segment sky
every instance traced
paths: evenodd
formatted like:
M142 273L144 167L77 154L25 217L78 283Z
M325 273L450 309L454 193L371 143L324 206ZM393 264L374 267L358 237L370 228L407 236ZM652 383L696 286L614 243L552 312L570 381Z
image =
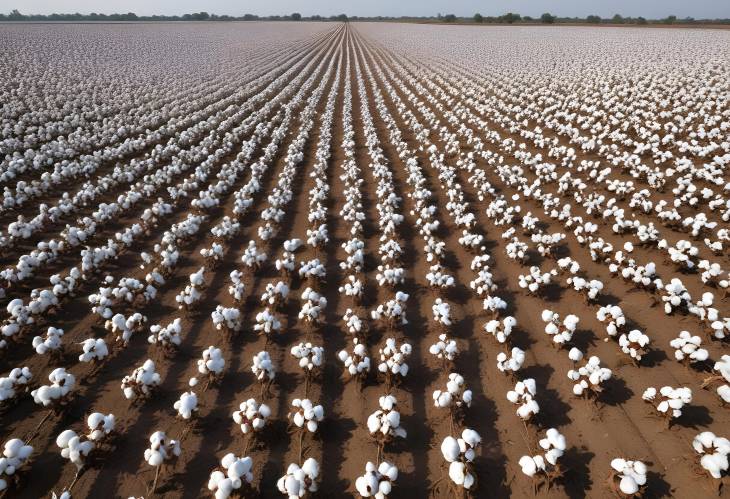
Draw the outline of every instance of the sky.
M730 18L730 0L535 0L306 0L106 0L102 2L91 0L0 0L0 12L8 12L15 8L26 14L47 14L55 12L106 13L133 12L139 15L166 14L171 15L202 11L218 14L240 15L247 13L260 15L285 14L298 12L305 16L316 14L331 15L342 13L363 16L400 16L405 15L426 16L438 13L451 13L461 16L472 16L476 11L484 15L499 15L509 11L536 17L545 12L564 17L583 17L594 14L604 17L611 17L616 13L631 17L662 18L668 16L703 18Z

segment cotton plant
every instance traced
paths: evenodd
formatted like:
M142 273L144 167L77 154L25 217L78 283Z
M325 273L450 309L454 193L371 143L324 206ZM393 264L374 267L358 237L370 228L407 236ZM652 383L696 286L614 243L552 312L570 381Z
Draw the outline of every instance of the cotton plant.
M243 326L241 321L242 317L241 311L235 308L225 307L221 305L217 305L216 309L211 314L211 318L215 329L224 333L229 336L241 330L242 326Z
M463 430L460 438L456 438L452 436L447 436L442 442L441 447L441 451L444 458L449 465L449 477L455 485L466 490L472 490L476 488L476 474L473 463L476 457L476 450L481 443L481 437L476 431L468 428Z
M352 309L348 308L343 316L342 320L344 323L348 333L356 337L360 336L362 334L366 332L365 324L361 318Z
M576 369L569 370L567 375L569 379L574 381L573 392L576 396L586 398L595 399L604 390L603 383L612 378L612 371L606 367L602 367L600 363L600 358L596 356L591 356L585 365Z
M82 351L78 358L79 362L90 363L100 363L109 353L108 347L103 338L88 338L81 343Z
M435 390L432 395L435 407L453 409L462 409L470 407L473 399L473 395L472 391L466 388L466 383L464 379L460 374L452 372L449 375L445 390Z
M86 436L87 439L94 442L100 443L108 439L110 435L114 432L116 425L116 419L113 413L105 414L97 412L93 412L87 418L87 425L89 433Z
M498 296L494 295L487 295L483 301L483 309L491 314L492 318L495 319L499 316L501 312L507 309L507 303L503 299Z
M397 291L393 299L387 301L383 304L378 305L376 309L371 311L371 318L376 321L384 321L391 328L401 325L407 325L408 323L406 316L406 303L410 295L400 291Z
M537 491L545 483L549 491L553 481L560 476L562 472L559 461L566 451L567 443L564 435L562 435L556 428L551 428L546 431L545 437L539 440L539 446L543 450L543 454L529 455L525 455L521 457L518 463L523 473L527 476L535 480L535 487Z
M649 337L638 330L634 329L627 333L622 334L619 338L619 347L621 348L622 352L628 355L637 363L639 363L648 350L648 346L650 342Z
M126 399L132 401L142 400L148 398L152 393L161 383L161 377L156 371L155 363L150 358L139 367L134 370L131 375L124 377L121 384L121 388Z
M438 341L429 347L429 353L441 361L445 365L448 363L453 362L458 354L458 346L455 340L449 337L446 333L443 333L438 336Z
M546 323L545 328L545 333L551 336L553 343L560 346L564 345L570 342L579 322L579 318L573 314L569 314L561 321L558 313L546 309L542 311L541 318Z
M714 364L713 369L717 374L707 377L702 384L702 388L706 388L711 385L716 384L718 385L716 391L724 404L730 404L730 355L725 354Z
M293 462L287 467L286 474L277 480L277 487L279 491L290 499L304 498L309 497L318 490L319 464L315 459L310 457L300 466Z
M700 432L693 440L692 445L695 451L701 456L700 461L700 466L714 479L722 479L723 475L726 475L729 467L728 456L730 453L730 440L724 437L720 437L710 431Z
M197 369L198 373L208 378L209 383L217 382L221 379L223 371L225 367L225 360L223 357L221 349L214 346L210 346L203 351L201 358L197 360Z
M61 456L75 465L77 469L77 473L85 467L87 459L90 454L96 447L95 443L84 435L78 435L75 431L68 429L59 434L56 439L56 444L61 450Z
M148 337L148 343L159 346L163 351L171 353L177 350L182 342L182 338L181 334L182 330L181 318L176 318L170 323L164 326L157 324L150 327L150 334Z
M173 407L177 412L179 417L185 420L190 420L198 410L198 399L196 394L192 391L183 392L178 400L174 403Z
M484 330L496 338L499 343L506 343L508 340L513 328L517 325L516 318L509 316L501 320L494 319L487 322L484 326Z
M288 418L295 427L314 433L317 431L319 423L324 419L324 410L321 405L317 405L309 399L301 399L297 398L292 401L292 412L288 413Z
M205 279L204 275L205 271L205 267L201 267L197 272L193 273L189 276L189 283L176 297L176 301L180 310L184 310L187 312L192 312L195 308L202 298L205 285Z
M307 373L309 373L322 367L324 360L324 347L316 346L309 342L303 342L292 347L290 351L291 355L297 360L300 367Z
M386 380L386 385L390 387L397 383L408 374L409 368L407 361L412 352L412 346L408 343L403 343L398 347L394 338L387 338L385 342L385 346L379 349L380 362L378 364L378 371L384 375Z
M452 325L451 310L450 304L442 299L441 298L437 298L432 306L432 315L433 321L441 327L444 328Z
M540 268L536 266L531 266L528 274L522 274L518 275L518 286L526 291L529 295L539 295L545 288L545 287L551 283L552 279L558 272L554 269L548 272L542 272Z
M50 383L49 385L43 385L31 392L33 399L36 404L57 409L64 406L68 402L69 396L75 385L76 380L74 375L66 371L66 368L55 368L48 376Z
M149 438L150 446L144 452L144 458L147 463L156 469L154 481L150 492L155 493L158 478L163 466L175 463L182 452L180 441L168 438L164 431L155 431Z
M670 345L674 350L674 356L677 361L687 364L691 364L708 361L709 357L709 352L705 349L701 347L702 342L700 336L694 335L687 331L681 331L676 339L670 340Z
M624 496L631 497L637 497L641 495L646 488L647 476L647 467L643 462L636 460L629 460L622 458L615 458L610 463L612 470L609 483L616 492Z
M602 323L606 325L606 332L611 337L616 337L621 333L626 323L626 319L621 308L616 305L609 305L601 307L596 314L597 319Z
M63 329L50 326L47 330L45 337L39 336L35 336L32 341L32 345L38 355L44 355L48 353L57 357L62 351L62 338L64 334Z
M29 460L34 450L32 446L26 444L23 440L16 438L11 438L4 443L2 457L0 457L0 493L5 494L13 481L17 480L18 472Z
M255 319L254 329L257 333L266 337L268 341L272 334L280 331L282 326L281 322L274 311L273 313L267 306L265 309L256 314Z
M353 300L354 303L360 303L364 293L365 284L359 278L354 275L349 275L346 279L343 285L338 288L339 293L349 297Z
M361 387L371 369L371 360L368 354L367 346L356 337L353 340L352 350L348 352L345 348L338 353L338 357L343 364L346 372L351 378L359 381Z
M227 453L221 460L220 466L213 470L210 475L207 486L208 490L213 492L215 499L227 499L231 497L239 496L251 490L253 479L253 460L249 457L238 457L232 453Z
M290 289L288 285L282 281L274 283L271 282L267 283L264 293L262 293L260 300L263 305L269 307L269 306L275 309L279 308L285 304L290 291Z
M681 417L683 407L692 402L692 392L690 388L686 387L674 388L670 386L664 386L658 389L651 387L647 388L642 395L642 399L653 407L657 414L664 418L668 427L672 425L673 420Z
M513 347L510 353L500 352L497 356L497 366L500 371L506 374L511 374L513 375L520 370L524 363L526 355L526 352L517 347Z
M264 403L258 403L253 397L243 402L239 405L239 410L233 412L232 417L235 423L240 426L241 431L244 435L258 432L264 428L272 413L270 407Z
M383 460L379 465L369 462L366 463L364 475L357 477L355 483L355 487L360 497L365 498L372 497L376 499L387 499L398 476L398 466Z
M298 320L303 322L306 326L316 326L322 324L325 319L324 315L324 311L327 305L327 301L325 297L313 289L308 287L301 295L301 299L303 303L298 315Z
M518 407L516 413L524 422L530 421L533 417L539 413L540 409L538 402L534 399L537 393L536 383L533 378L529 378L522 381L517 382L514 389L509 391L506 396L507 400Z
M18 395L20 391L27 391L28 385L32 378L32 371L26 366L22 367L17 367L11 370L7 377L0 377L0 404L4 404L9 401L14 399Z
M587 303L594 302L598 297L604 286L603 282L595 279L589 280L583 278L579 276L572 276L567 279L567 284L571 285L575 291L583 295Z
M244 275L241 271L233 270L229 275L229 279L231 283L228 288L228 292L229 294L239 306L244 304L244 299L246 287L244 280Z
M369 433L377 442L381 449L387 443L397 438L405 438L407 434L406 430L400 425L401 421L400 413L397 409L397 401L394 395L385 395L378 398L379 408L367 418L367 426Z

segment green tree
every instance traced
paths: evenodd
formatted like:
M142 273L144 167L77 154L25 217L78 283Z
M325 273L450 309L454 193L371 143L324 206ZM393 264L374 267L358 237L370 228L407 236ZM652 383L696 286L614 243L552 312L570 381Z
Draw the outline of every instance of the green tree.
M666 18L662 21L666 24L673 24L676 22L677 18L675 15L671 15Z
M543 13L541 17L541 22L547 24L551 24L555 22L556 17L549 13Z
M648 24L647 20L644 17L640 16L637 19L637 23L640 25L644 25Z
M499 17L499 21L502 22L510 24L517 22L521 20L521 16L519 14L511 13L513 12L509 12Z
M624 23L624 19L621 15L617 14L615 14L612 19L612 23L615 24L622 24Z
M597 24L601 22L601 17L597 15L589 15L586 17L586 21L589 23L593 24Z
M453 14L448 14L443 17L444 22L450 23L456 21L456 16Z
M301 14L297 12L291 14L291 19L294 21L300 21L302 18Z
M476 23L482 23L484 20L483 16L479 13L475 13L473 17L473 21Z

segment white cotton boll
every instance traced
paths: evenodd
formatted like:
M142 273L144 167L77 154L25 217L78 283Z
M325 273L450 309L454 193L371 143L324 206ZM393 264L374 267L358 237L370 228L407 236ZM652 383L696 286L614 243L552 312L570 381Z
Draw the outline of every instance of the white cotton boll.
M583 359L583 354L578 348L572 347L568 354L569 359L574 362L578 362Z
M443 441L441 445L441 450L445 460L449 462L455 461L458 457L460 453L459 445L456 439L448 435Z
M639 488L638 484L636 482L633 477L627 476L623 476L620 481L619 485L621 492L627 495L632 495L638 492Z
M185 392L181 395L179 400L174 403L174 409L178 411L179 416L186 420L191 418L194 412L198 411L197 405L198 401L197 396L194 392L190 391L191 392Z

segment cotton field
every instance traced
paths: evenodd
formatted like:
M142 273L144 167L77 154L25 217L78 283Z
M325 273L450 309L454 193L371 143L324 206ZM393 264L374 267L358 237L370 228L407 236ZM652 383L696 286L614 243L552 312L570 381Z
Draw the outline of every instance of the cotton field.
M0 24L0 184L0 443L0 497L375 497L709 497L728 494L730 408L730 31L693 29L455 26L379 23L213 23L209 24Z

